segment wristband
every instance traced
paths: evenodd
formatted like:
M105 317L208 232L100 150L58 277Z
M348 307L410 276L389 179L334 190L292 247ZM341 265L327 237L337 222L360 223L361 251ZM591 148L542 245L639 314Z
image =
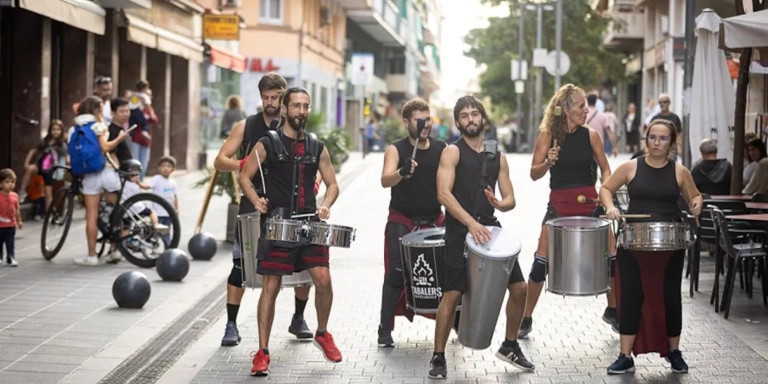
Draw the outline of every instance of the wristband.
M320 185L319 182L315 181L314 184L314 193L316 196L319 190Z
M403 176L403 172L404 168L399 168L397 171L397 175L402 178L406 177L405 176L404 174Z
M247 160L247 157L242 159L239 162L239 170L242 171Z

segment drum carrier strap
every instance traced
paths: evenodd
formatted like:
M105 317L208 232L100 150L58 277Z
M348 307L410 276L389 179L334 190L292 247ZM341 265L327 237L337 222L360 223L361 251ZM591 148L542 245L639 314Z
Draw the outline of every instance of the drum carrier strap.
M280 137L283 133L282 128L275 131L268 131L266 137L270 140L272 151L267 157L267 161L272 164L279 163L293 163L292 178L293 197L291 199L290 212L292 216L298 214L298 198L299 184L302 180L299 180L300 164L317 164L319 160L322 143L317 137L315 133L309 132L304 132L304 147L305 145L304 155L300 156L295 156L289 153L285 147Z
M498 142L495 140L484 140L484 148L480 175L481 177L480 188L481 186L480 194L476 200L471 215L482 224L485 225L483 218L479 217L476 212L479 201L483 198L484 191L486 187L486 182L488 174L487 169L489 162L495 161L498 155Z

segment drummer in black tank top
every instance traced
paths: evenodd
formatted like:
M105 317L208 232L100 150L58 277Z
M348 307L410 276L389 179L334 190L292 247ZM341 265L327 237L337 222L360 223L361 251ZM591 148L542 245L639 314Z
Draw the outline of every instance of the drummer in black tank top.
M380 321L378 331L378 346L383 347L394 347L394 341L390 333L394 329L395 315L403 315L412 320L413 314L405 305L405 300L401 300L405 288L399 238L422 227L441 226L444 218L440 204L437 200L436 174L441 153L446 146L444 141L429 138L432 127L429 106L424 100L412 99L403 106L402 119L410 135L392 143L386 150L381 178L383 188L391 188L391 197L387 222L385 229L384 270L384 279L382 290ZM423 129L419 132L419 120L423 121ZM413 146L417 144L417 150L414 157Z
M633 373L635 369L631 353L639 354L657 352L663 357L667 357L674 372L683 373L688 371L688 367L682 357L679 347L682 322L681 284L685 250L640 252L619 248L617 259L618 265L617 289L619 297L620 331L620 356L608 369L609 374ZM613 195L621 186L626 185L630 196L629 213L650 214L651 218L645 221L661 222L680 221L681 213L676 204L681 193L688 203L690 212L696 217L701 213L702 198L689 171L681 165L669 160L677 133L671 123L656 120L650 123L646 138L647 154L623 164L600 188L600 200L606 208L608 218L619 219L620 213L613 203ZM653 316L663 313L664 317Z
M604 153L603 145L597 132L584 124L589 111L583 90L571 84L566 84L559 89L550 101L540 126L540 133L537 139L530 172L531 178L535 181L550 173L550 195L546 213L543 219L538 244L529 276L524 316L519 333L519 338L527 338L533 327L533 313L544 286L548 270L547 261L549 250L547 221L558 217L577 216L595 216L601 214L601 207L596 207L597 193L595 186L598 165L600 169L600 178L603 182L612 174ZM612 288L606 294L607 306L602 319L618 330L618 320L616 316L616 304ZM615 255L615 237L610 235L608 247L611 255ZM608 283L612 285L612 276Z
M483 142L484 127L488 120L483 105L472 96L465 96L458 100L454 109L454 118L462 136L458 142L447 147L441 155L437 176L437 198L447 209L445 241L446 279L436 318L435 343L429 374L429 378L447 378L445 349L456 309L467 284L466 262L464 257L465 237L469 232L478 243L485 243L491 240L491 233L484 225L499 225L494 216L494 210L507 211L515 207L514 191L509 176L509 168L505 157ZM506 307L507 329L505 340L496 354L498 358L520 369L535 370L534 365L528 361L517 342L517 332L522 316L522 308L525 298L526 286L519 264L515 261L508 285L510 297ZM502 200L496 199L495 192L497 181Z

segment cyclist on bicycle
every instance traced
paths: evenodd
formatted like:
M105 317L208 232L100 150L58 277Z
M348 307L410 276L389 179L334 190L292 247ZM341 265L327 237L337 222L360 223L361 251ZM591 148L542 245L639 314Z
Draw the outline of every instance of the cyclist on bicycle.
M127 174L125 183L121 197L121 205L129 198L143 191L142 190L140 179L142 169L142 165L138 160L130 159L120 164L120 171ZM169 227L159 223L158 216L154 210L142 202L139 202L130 206L131 213L144 217L149 217L155 229L159 232L167 232Z

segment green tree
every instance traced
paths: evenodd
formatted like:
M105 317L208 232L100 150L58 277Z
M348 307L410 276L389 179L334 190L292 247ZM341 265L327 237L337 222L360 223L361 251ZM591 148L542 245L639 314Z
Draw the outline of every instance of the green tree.
M470 48L464 53L487 68L480 76L480 86L483 94L491 97L493 103L506 112L513 112L516 99L513 83L510 79L511 66L510 61L517 57L518 47L519 15L522 10L525 19L524 26L524 59L530 63L532 59L532 50L536 45L536 12L526 11L522 0L481 0L485 3L510 7L509 16L501 18L490 18L488 27L484 29L473 29L464 40ZM570 70L561 79L561 84L572 83L587 88L607 83L624 76L624 67L622 61L624 54L607 51L602 48L602 32L607 27L610 20L595 13L588 4L588 0L563 0L562 41L563 51L567 53L571 62ZM543 12L542 25L542 49L555 50L555 12ZM553 92L554 78L544 72L544 83L542 100L547 101ZM535 70L529 66L529 79L533 78ZM526 93L531 91L531 86L526 86ZM529 97L523 97L525 103Z

